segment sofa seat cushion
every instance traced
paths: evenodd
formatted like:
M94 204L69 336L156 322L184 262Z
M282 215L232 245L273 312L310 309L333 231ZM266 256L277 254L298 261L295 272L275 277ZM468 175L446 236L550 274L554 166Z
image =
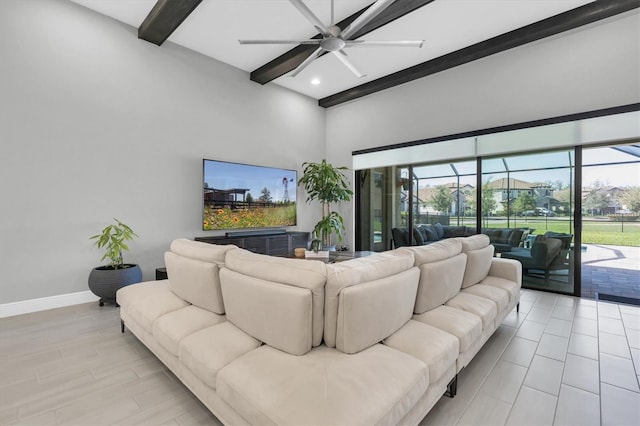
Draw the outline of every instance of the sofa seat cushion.
M421 398L429 386L429 370L426 364L412 356L383 345L378 344L352 355L321 345L303 356L294 356L265 345L235 360L219 372L217 380L217 393L251 424L270 425L355 425L398 424L401 420Z
M190 304L183 300L170 290L168 280L152 281L135 284L123 287L117 291L116 298L118 303L122 309L126 310L129 316L143 327L150 335L153 331L153 324L156 319L170 312L186 307Z
M454 365L459 354L459 341L457 337L440 329L418 321L410 320L398 331L383 341L384 344L398 350L411 355L419 359L429 366L429 371L430 383L435 383Z
M177 357L179 348L180 341L189 335L200 330L225 321L225 317L195 306L191 305L190 306L170 312L158 318L153 325L153 335L160 345Z
M498 287L485 284L477 284L462 290L462 292L475 295L483 298L491 300L495 303L497 308L497 312L501 312L509 306L510 296L508 291Z
M179 359L193 374L215 390L217 381L217 375L220 370L234 360L259 347L261 343L229 322L223 323L206 328L189 335L182 340L179 347Z
M506 244L492 243L495 253L502 253L511 251L513 248L513 246Z
M482 334L482 321L477 315L458 309L447 306L442 306L418 315L414 315L413 319L415 320L442 330L455 336L459 342L459 353L464 352L470 348L474 342L478 340Z
M520 299L520 285L513 281L502 278L496 277L489 275L480 283L486 285L495 287L500 288L508 292L509 296L509 303L513 304L514 302L517 303Z
M489 327L493 327L495 319L497 315L497 306L493 301L482 297L467 293L460 292L460 293L448 301L445 305L455 308L463 310L477 315L482 320L482 328L483 330Z

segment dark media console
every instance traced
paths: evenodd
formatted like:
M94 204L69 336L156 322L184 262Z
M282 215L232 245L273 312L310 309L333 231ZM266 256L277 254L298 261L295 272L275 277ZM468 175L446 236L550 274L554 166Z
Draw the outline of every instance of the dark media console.
M309 232L282 232L279 230L272 231L266 230L258 231L246 231L230 232L223 236L197 237L194 240L212 244L222 244L220 245L232 244L250 251L257 253L277 256L292 253L294 249L299 247L306 248L309 240Z
M225 232L225 236L229 238L245 237L256 236L275 235L282 234L287 234L286 230L281 228L277 228L272 230L271 229L265 230L247 230L235 231Z

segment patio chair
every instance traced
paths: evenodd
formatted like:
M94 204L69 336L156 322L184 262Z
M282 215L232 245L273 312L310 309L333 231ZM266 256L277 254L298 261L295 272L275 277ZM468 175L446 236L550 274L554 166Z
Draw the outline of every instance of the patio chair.
M545 283L548 283L550 271L555 260L560 255L563 243L559 238L550 238L542 237L535 241L530 249L526 248L515 248L508 252L503 252L500 257L505 258L513 259L521 261L523 273L530 274L530 270L538 270L543 271L544 275Z
M573 234L549 232L544 233L545 238L552 238L560 240L562 244L559 253L553 260L547 269L548 272L564 270L567 270L568 283L572 282L571 278L573 271L573 255L571 245L573 238Z

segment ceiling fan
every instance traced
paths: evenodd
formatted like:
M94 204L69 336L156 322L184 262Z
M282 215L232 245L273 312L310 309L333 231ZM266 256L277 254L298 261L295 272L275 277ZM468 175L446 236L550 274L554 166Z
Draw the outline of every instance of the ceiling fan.
M322 35L322 39L294 40L239 40L239 44L297 44L318 45L317 49L290 73L290 77L295 77L312 62L325 52L332 53L354 74L359 78L365 77L348 59L344 49L352 47L365 46L383 46L422 47L424 40L373 41L365 40L353 40L349 38L377 16L395 0L377 0L365 11L348 26L344 30L334 24L334 0L331 0L331 26L325 26L315 14L300 0L288 0Z

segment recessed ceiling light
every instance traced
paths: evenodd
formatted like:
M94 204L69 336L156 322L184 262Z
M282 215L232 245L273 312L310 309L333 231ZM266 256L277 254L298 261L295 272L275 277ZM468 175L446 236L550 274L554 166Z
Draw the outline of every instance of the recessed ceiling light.
M310 81L310 83L313 85L318 85L320 84L320 80L317 78L315 78Z

